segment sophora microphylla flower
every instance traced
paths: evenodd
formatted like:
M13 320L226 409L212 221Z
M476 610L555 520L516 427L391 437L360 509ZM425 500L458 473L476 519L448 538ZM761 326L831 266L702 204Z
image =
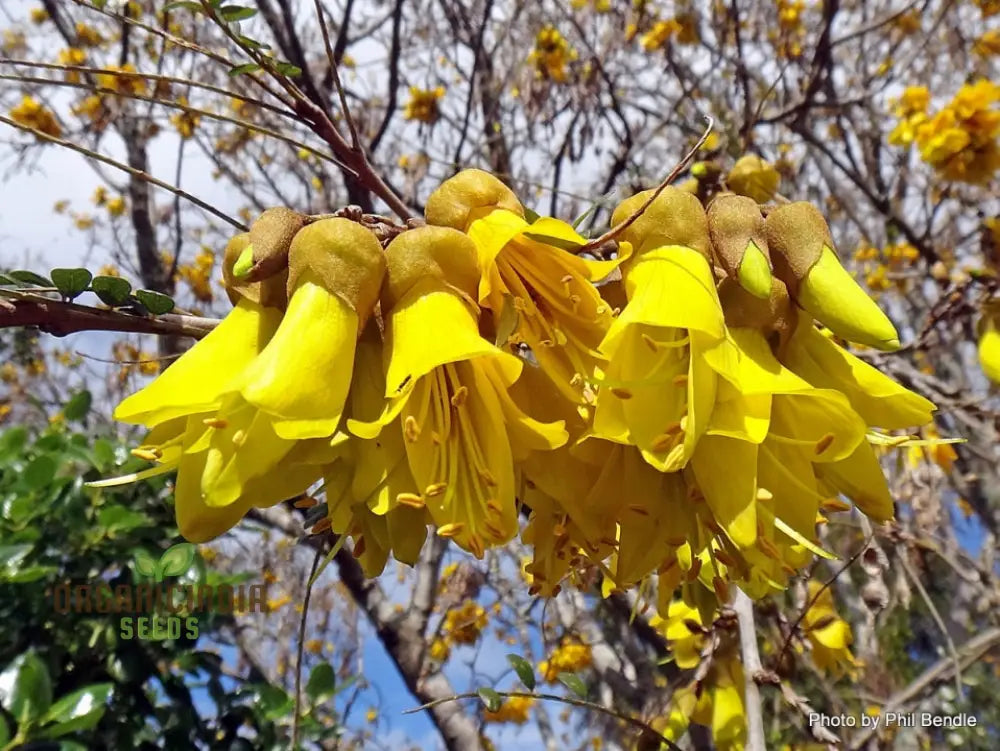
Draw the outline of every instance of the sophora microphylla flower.
M601 388L593 426L594 436L637 446L646 460L660 471L675 471L685 466L706 426L715 398L717 376L705 359L705 354L725 341L724 320L709 259L710 247L706 215L697 197L668 186L621 235L622 244L628 243L633 253L621 266L628 302L600 344L600 350L610 361L599 378ZM650 195L645 191L623 202L613 214L612 224L618 224L638 210Z
M850 624L840 617L835 607L832 589L814 579L810 579L807 588L808 608L802 619L802 629L809 642L813 661L821 671L838 676L851 672L858 664L849 648L853 638Z
M997 305L988 306L984 310L983 315L978 325L979 338L977 348L978 358L981 368L988 378L995 383L1000 383L1000 328L997 323Z
M451 539L480 558L488 547L506 542L518 532L513 460L529 450L555 448L568 439L562 424L542 424L522 412L506 392L521 374L522 361L485 340L479 334L475 296L480 278L474 244L464 234L451 228L427 226L397 235L385 251L389 271L381 300L386 322L386 409L376 422L351 421L348 426L355 435L371 439L399 415L409 465L421 494L407 501L413 505L425 505L441 535Z
M767 214L764 229L775 273L786 285L789 293L796 303L837 335L847 340L882 350L893 350L899 347L898 334L889 319L843 267L838 260L826 221L815 207L805 201L782 205Z
M491 311L498 338L528 345L536 360L565 398L584 405L593 391L588 387L601 357L596 350L612 321L612 312L593 284L611 273L621 259L603 262L586 260L564 249L583 246L586 242L569 224L544 216L530 223L524 219L524 209L512 191L495 177L482 171L469 169L444 182L429 198L425 211L428 223L453 227L467 233L476 245L482 275L476 299Z
M287 310L264 313L245 304L233 323L205 338L154 382L119 405L115 418L158 428L147 440L151 456L168 451L178 471L175 496L178 522L183 535L196 542L211 539L234 525L252 505L270 505L303 491L321 476L321 466L334 458L330 441L340 422L348 392L356 340L375 303L385 267L380 244L369 231L345 219L327 219L310 224L268 251L266 266L275 253L288 255ZM253 231L232 243L228 276L246 255Z

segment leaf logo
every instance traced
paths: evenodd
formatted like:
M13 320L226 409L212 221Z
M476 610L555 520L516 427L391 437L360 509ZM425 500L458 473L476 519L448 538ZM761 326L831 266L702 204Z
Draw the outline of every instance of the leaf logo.
M153 558L147 551L140 549L136 550L134 554L135 571L144 578L152 578L157 582L161 582L165 576L179 576L188 571L193 563L196 552L195 544L189 543L180 543L170 547L163 552L158 561Z

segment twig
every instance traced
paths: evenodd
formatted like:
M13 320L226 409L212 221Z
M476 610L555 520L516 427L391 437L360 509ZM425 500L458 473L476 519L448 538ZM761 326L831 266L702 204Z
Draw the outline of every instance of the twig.
M641 207L624 220L597 238L590 240L575 252L579 253L590 252L613 240L639 218L657 198L676 178L687 166L708 138L714 127L714 119L710 116L705 116L708 123L704 132L697 142L657 187Z
M241 222L227 215L211 205L180 189L154 177L143 171L136 169L104 155L64 139L50 135L39 130L19 123L8 117L0 115L0 122L16 129L31 133L42 140L59 145L114 167L131 175L184 198L217 217L223 220L241 231L247 231L247 227Z
M362 148L356 124L348 106L346 95L339 73L337 61L330 40L324 17L324 12L319 0L314 0L315 7L329 64L331 68L331 73L338 95L343 115L351 135L352 149L361 152Z
M157 316L139 316L116 310L97 308L54 300L17 295L14 299L4 299L12 296L17 290L1 289L0 294L0 329L14 327L36 327L55 336L62 336L83 331L113 331L127 333L175 335L202 338L215 328L220 320L187 315L169 314Z
M599 712L614 717L642 730L646 734L673 751L682 751L677 745L650 725L642 720L622 714L611 708L588 701L546 693L521 692L515 691L510 692L496 691L497 695L504 698L530 698L542 700L559 702ZM469 692L436 699L414 708L403 711L403 714L412 714L426 710L442 704L467 699L481 700L480 694Z
M762 706L757 676L762 673L762 665L758 647L752 600L741 590L737 587L732 605L737 615L741 650L743 660L744 682L745 711L748 732L746 750L751 751L766 751Z
M791 626L776 660L775 664L781 664L799 626L812 607L823 593L827 589L866 551L874 535L871 533L860 547L841 567L833 576L820 587L812 598L808 601L796 620Z
M317 548L312 565L304 598L299 626L294 686L295 700L290 746L291 751L295 751L298 740L301 705L301 679L306 625L315 572L322 557L322 548Z

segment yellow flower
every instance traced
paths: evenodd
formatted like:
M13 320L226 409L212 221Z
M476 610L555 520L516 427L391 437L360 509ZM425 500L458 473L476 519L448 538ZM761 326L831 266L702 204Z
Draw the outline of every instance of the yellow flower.
M546 26L540 30L536 36L534 47L527 60L535 66L536 77L550 80L559 83L565 83L568 79L567 65L578 57L577 53L557 29L551 26Z
M990 57L1000 55L1000 30L996 29L992 29L985 32L977 38L973 45L973 52L983 57Z
M145 95L148 90L146 82L141 76L136 75L136 68L127 62L124 66L111 65L106 68L108 72L97 75L97 82L98 86L120 94Z
M114 217L122 216L125 212L126 208L126 203L123 196L117 196L107 202L106 207L109 214Z
M777 170L769 163L756 155L745 155L736 162L726 178L727 185L735 193L753 198L759 203L765 203L773 198L779 188L780 176Z
M700 686L690 685L673 692L670 714L653 722L653 726L669 739L675 741L681 738L692 722L710 728L715 747L721 751L739 751L745 747L746 737L746 715L744 703L744 676L742 666L734 649L727 645L725 649L715 654L708 675L700 681Z
M548 659L539 663L538 668L544 680L550 683L555 683L558 679L559 674L563 672L575 673L589 668L592 663L592 651L590 645L568 640L560 643L553 651Z
M981 368L988 378L995 383L1000 383L1000 331L997 324L997 318L991 306L985 312L979 327L978 357Z
M706 642L706 635L699 610L691 607L681 598L670 601L666 618L655 616L651 621L651 625L660 629L668 640L675 664L682 669L695 668L701 660L701 654Z
M47 21L50 17L47 11L43 8L32 8L30 12L30 19L33 24L39 25Z
M446 638L453 643L469 645L474 644L479 638L488 621L485 609L473 600L466 600L459 607L449 610L444 617L443 632Z
M347 422L352 433L363 438L374 438L384 427L400 416L408 462L421 494L409 503L427 508L440 533L481 558L487 547L508 541L517 531L513 458L531 449L556 448L568 439L561 424L543 424L522 413L507 391L520 375L522 363L480 337L474 300L479 281L475 247L467 237L454 229L428 226L402 233L391 242L385 253L389 271L382 297L382 311L387 315L386 340L389 353L385 397L389 400L382 416L375 423Z
M681 28L680 24L674 19L667 20L659 20L653 25L651 29L640 37L640 43L645 51L654 51L665 47L672 38L680 32Z
M12 120L26 127L32 128L50 136L59 137L62 133L61 128L53 112L34 98L28 95L24 95L20 103L10 110L10 116Z
M853 640L850 625L838 616L834 604L832 590L828 587L820 592L823 583L811 579L808 584L808 602L812 603L802 621L802 628L808 639L812 648L812 657L818 669L840 676L858 664L848 648Z
M445 87L439 86L430 90L425 90L411 85L409 98L404 107L404 119L413 120L431 124L436 123L440 116L439 102L445 95Z
M522 725L527 723L530 718L530 711L536 701L533 697L521 696L505 697L499 709L495 712L484 710L484 719L488 722L504 722Z
M77 38L82 45L91 47L101 45L104 41L104 37L94 27L82 22L76 22L76 32Z
M86 52L78 48L73 47L60 50L57 56L57 62L62 65L71 66L83 66L87 64ZM81 75L78 71L68 70L64 74L65 79L71 83L79 83L81 80Z
M201 119L200 115L187 109L183 109L175 113L170 116L170 122L175 128L182 139L188 139L192 137L199 124ZM187 98L182 96L177 99L177 104L186 107L188 104Z

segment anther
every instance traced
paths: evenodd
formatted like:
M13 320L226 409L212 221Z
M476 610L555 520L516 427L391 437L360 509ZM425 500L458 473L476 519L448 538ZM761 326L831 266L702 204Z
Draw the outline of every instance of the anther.
M773 495L770 491L765 488L758 488L756 495L756 500L762 502L769 501L773 499Z
M643 341L653 352L657 352L659 348L659 344L651 337L647 333L642 333L641 337Z
M228 427L228 421L222 418L213 417L211 418L206 418L202 420L203 424L210 428L221 429Z
M418 440L420 433L420 428L415 418L411 415L406 417L403 428L404 430L404 435L409 442L415 442Z
M234 434L231 439L231 442L238 448L243 446L247 438L247 435L245 431L239 428Z
M366 542L364 536L358 536L355 541L352 553L355 558L360 558L364 553L366 549Z
M425 507L425 503L422 497L413 493L403 492L396 495L397 503L416 509L422 509Z
M163 453L158 449L152 448L154 449L142 448L141 447L130 450L131 455L143 460L152 461L157 461Z
M621 399L626 400L632 398L633 395L632 392L626 389L618 387L614 387L610 389L610 390L613 395Z
M459 387L451 397L450 401L453 407L458 407L464 404L468 396L469 390L465 385Z
M464 530L465 524L460 522L450 523L442 525L437 531L437 533L440 537L449 538L453 538L459 535Z
M439 482L428 485L424 492L424 496L429 497L435 497L444 493L447 487L447 483Z
M815 452L817 455L821 454L828 449L835 439L835 435L828 433L817 442Z

